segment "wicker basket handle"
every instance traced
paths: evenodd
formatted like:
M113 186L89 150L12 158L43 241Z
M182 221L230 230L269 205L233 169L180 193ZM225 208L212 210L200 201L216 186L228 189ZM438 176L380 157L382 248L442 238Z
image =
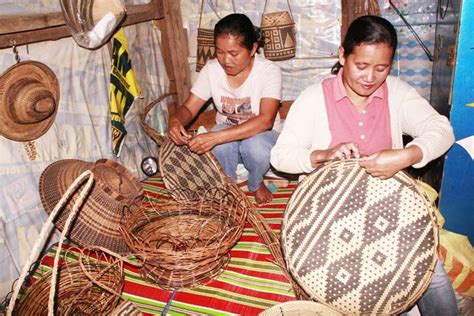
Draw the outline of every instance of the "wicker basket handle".
M91 170L87 170L80 175L75 180L69 187L51 213L44 225L30 255L25 263L21 274L15 285L9 304L6 311L7 316L11 316L18 295L22 285L26 278L29 268L38 257L41 249L45 241L48 236L53 225L53 221L82 183L87 179L88 180L84 188L82 189L78 198L74 204L72 210L68 216L58 245L56 255L54 259L53 273L52 274L49 300L48 305L49 315L54 315L54 299L56 286L57 268L59 261L59 255L63 241L76 214L82 205L93 186L94 180Z
M174 94L170 93L167 93L154 100L146 106L144 110L140 113L140 124L147 135L149 136L160 146L162 145L165 139L165 136L161 134L153 128L147 124L146 125L145 120L147 115L154 106L158 104L166 98Z

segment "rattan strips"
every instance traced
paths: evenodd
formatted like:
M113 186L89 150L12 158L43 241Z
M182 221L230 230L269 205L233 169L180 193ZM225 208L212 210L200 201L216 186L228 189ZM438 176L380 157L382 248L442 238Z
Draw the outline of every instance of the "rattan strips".
M107 315L118 303L124 283L122 261L106 255L102 252L91 250L87 251L76 249L78 255L69 250L64 252L63 263L58 269L58 274L56 296L56 307L55 314L60 315ZM48 315L48 299L50 292L52 276L52 271L43 274L41 278L33 283L22 297L15 309L15 315Z
M94 186L94 173L90 170L86 170L74 179L59 200L45 222L29 256L26 260L19 277L14 287L6 312L7 316L11 316L16 306L16 310L23 310L17 314L31 315L33 310L35 315L41 309L41 314L55 315L55 313L67 315L76 314L106 314L106 310L113 309L118 301L122 290L123 280L122 262L127 259L105 248L93 249L83 256L81 249L77 260L79 267L75 264L70 264L68 250L64 256L61 251L64 240L73 224L75 218ZM71 200L72 195L76 193L80 191L65 222L56 251L52 271L29 287L25 297L17 304L17 297L29 273L28 269L37 260L42 248L50 233L54 219ZM61 257L66 262L63 266L60 262ZM104 251L112 256L105 255Z

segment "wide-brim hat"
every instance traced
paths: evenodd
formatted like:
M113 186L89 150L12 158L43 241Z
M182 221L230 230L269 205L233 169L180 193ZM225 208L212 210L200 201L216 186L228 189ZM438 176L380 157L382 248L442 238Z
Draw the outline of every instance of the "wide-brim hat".
M121 165L111 160L101 159L94 163L71 159L54 162L45 169L40 177L39 190L42 203L47 213L50 214L73 181L86 170L91 170L94 178L94 184L85 201L79 210L68 235L69 239L83 246L98 246L106 248L120 254L129 254L130 250L119 231L124 212L129 212L129 208L141 197L143 190L139 181L131 172ZM85 184L81 185L72 196L63 210L55 221L55 225L59 230L63 229L67 217Z
M122 0L60 0L60 3L64 18L73 38L77 44L84 48L93 49L100 47L113 35L115 30L125 17L126 13L125 5Z
M44 64L36 61L25 61L16 64L5 71L0 77L0 135L12 140L19 141L30 141L36 139L46 133L53 123L58 109L60 91L58 81L56 76L50 68Z

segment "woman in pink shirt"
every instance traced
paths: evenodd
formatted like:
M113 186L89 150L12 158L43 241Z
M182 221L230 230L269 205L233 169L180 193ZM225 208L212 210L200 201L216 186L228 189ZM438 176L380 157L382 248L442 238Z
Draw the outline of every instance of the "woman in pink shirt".
M391 177L399 171L410 166L417 168L425 166L428 162L444 154L454 142L452 127L446 117L439 115L424 98L419 95L416 90L396 77L389 76L393 59L397 45L397 34L392 24L383 18L374 16L364 16L357 19L350 25L342 46L339 50L339 61L332 69L332 76L307 88L294 102L289 112L282 131L271 153L271 164L278 170L289 173L309 173L322 163L334 159L360 158L358 163L372 176L384 179ZM423 315L457 315L457 309L454 292L441 263L439 261L429 288L417 303ZM405 133L414 139L404 146L402 137Z

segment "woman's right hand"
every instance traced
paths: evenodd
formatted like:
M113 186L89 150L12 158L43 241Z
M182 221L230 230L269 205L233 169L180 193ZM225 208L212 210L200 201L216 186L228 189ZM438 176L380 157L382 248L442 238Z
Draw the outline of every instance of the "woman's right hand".
M173 118L169 120L169 128L168 135L175 144L179 145L183 145L187 144L192 137L190 134L188 134L183 125L177 119Z
M336 159L342 160L352 158L360 158L360 152L357 143L341 143L326 150L315 150L311 153L310 158L311 164L313 168L317 167L320 164L324 162Z

